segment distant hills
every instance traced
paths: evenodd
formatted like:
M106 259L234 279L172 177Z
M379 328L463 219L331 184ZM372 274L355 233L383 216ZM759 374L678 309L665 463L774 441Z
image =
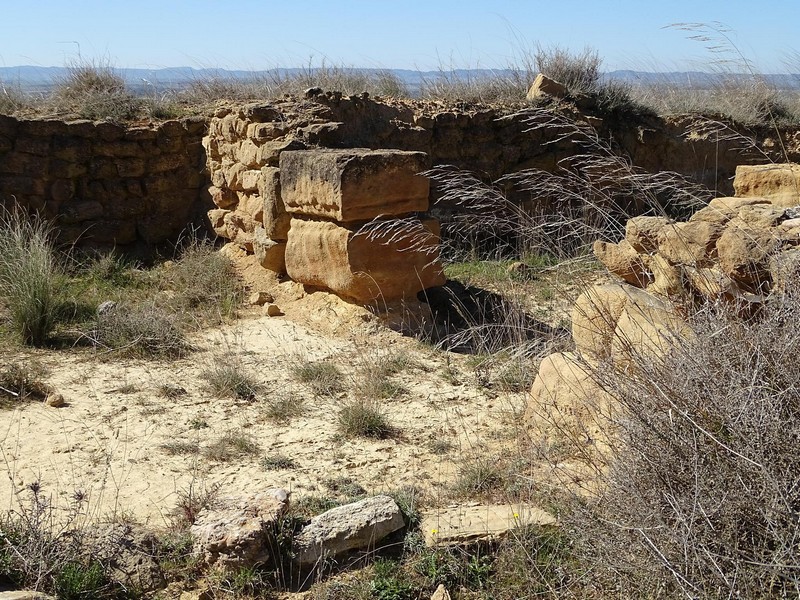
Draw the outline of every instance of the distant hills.
M113 70L137 93L183 89L193 82L212 79L241 80L264 78L278 80L305 74L312 74L319 69L297 68L279 68L261 71L213 69L197 69L190 67L170 67L158 69L119 68ZM753 76L748 74L723 74L692 71L663 73L627 70L618 70L603 74L605 78L645 86L664 84L674 87L689 87L699 89L709 89L727 80L734 79L744 82L753 80ZM446 71L422 71L398 69L354 69L343 70L369 75L375 75L388 72L398 77L413 95L423 83L442 79L464 81L494 77L509 77L515 73L510 69L470 69ZM60 80L66 77L68 69L63 67L15 66L11 67L0 67L0 83L20 87L23 91L44 93L48 91ZM800 74L765 74L758 76L775 88L795 90L800 89Z

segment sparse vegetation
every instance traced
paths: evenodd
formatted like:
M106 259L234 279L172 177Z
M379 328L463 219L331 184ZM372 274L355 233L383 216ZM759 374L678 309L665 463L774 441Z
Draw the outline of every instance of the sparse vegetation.
M240 400L252 402L264 391L264 385L247 372L243 366L239 363L236 357L226 356L215 360L213 364L203 373L203 378L207 383L212 393L219 397L230 397Z
M204 456L210 460L218 462L228 462L237 459L255 455L259 452L260 446L250 433L241 429L227 431L223 434L205 448L203 452Z
M394 434L395 430L390 423L386 415L375 400L355 399L347 402L340 408L337 416L339 429L343 435L350 437L361 437L381 439L389 437Z
M295 394L287 393L285 394L267 398L265 402L266 408L266 415L269 419L278 424L288 424L293 418L301 416L304 411L304 401L302 397Z
M298 356L291 368L292 375L299 381L310 386L315 395L322 396L334 396L345 391L344 376L340 368L335 363L324 361L310 361Z
M274 470L286 470L297 469L298 463L291 457L278 453L267 455L261 460L261 464L264 469L269 471Z

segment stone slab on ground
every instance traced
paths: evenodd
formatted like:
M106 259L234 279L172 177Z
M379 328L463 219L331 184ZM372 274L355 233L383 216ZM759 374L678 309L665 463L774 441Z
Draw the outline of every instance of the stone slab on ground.
M462 544L485 540L493 540L502 538L515 528L532 525L556 525L556 518L540 508L525 504L476 504L458 506L422 511L421 527L425 538L425 542L428 547Z
M374 150L358 149L336 150L283 151L280 158L280 181L281 197L288 213L333 219L340 222L369 220L381 215L397 215L428 211L429 179L419 174L428 168L428 158L425 153L395 150Z
M332 509L313 518L294 540L297 563L306 566L310 566L327 557L334 557L352 550L367 550L375 547L383 538L405 526L401 510L391 496L379 495Z

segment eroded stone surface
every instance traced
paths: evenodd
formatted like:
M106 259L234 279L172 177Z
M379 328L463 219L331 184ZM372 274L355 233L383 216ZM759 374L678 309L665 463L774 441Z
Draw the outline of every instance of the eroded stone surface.
M362 302L371 302L379 299L392 300L415 296L421 290L443 284L445 280L439 258L439 230L437 221L412 219L399 222L389 222L370 232L357 227L349 227L332 222L293 218L286 248L286 271L292 279L306 285L328 289L340 295Z
M297 563L306 566L311 566L328 557L335 557L351 550L365 550L373 548L388 535L403 528L405 524L399 507L390 496L380 495L332 509L314 518L296 537L294 541Z
M420 174L428 167L428 159L425 153L388 150L349 149L345 150L324 150L290 151L282 153L280 159L280 173L281 195L287 211L294 214L327 218L342 222L369 220L382 215L401 215L413 212L425 212L428 208L429 180Z

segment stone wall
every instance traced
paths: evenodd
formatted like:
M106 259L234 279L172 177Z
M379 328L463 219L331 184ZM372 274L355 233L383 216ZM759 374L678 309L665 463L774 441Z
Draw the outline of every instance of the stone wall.
M76 121L68 122L46 119L19 120L0 115L0 205L8 207L16 204L55 220L59 242L98 247L115 247L148 254L161 242L174 238L208 208L207 179L201 138L206 128L206 119L200 118L167 121L156 125L124 126L106 122Z

